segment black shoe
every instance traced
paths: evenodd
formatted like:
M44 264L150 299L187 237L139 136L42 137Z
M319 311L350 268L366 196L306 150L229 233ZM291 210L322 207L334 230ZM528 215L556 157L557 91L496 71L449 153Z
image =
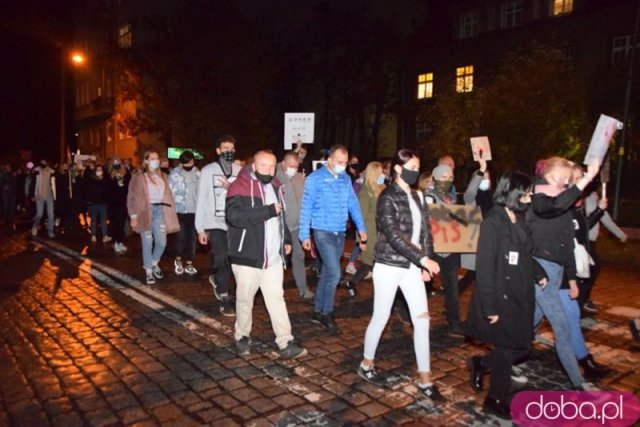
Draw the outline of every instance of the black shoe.
M598 312L598 308L595 305L592 300L588 300L584 303L583 308L583 310L589 313L596 313Z
M321 322L322 314L319 312L314 312L311 318L312 323L321 324Z
M340 332L339 331L331 313L327 314L325 314L321 316L320 323L325 329L328 333L329 332L333 334L337 334Z
M290 341L285 348L280 350L280 357L284 359L294 359L303 357L307 355L308 351L304 347L297 345L294 341Z
M385 379L380 375L375 366L370 366L367 370L360 364L357 371L358 375L365 380L370 383L378 387L385 387L386 383Z
M484 370L482 364L482 358L479 356L473 356L467 359L467 365L470 372L469 380L471 386L474 391L478 392L482 391L484 387L483 380L483 376Z
M235 311L232 302L231 302L229 297L227 296L222 298L220 304L220 313L227 317L234 317L235 315Z
M440 393L438 389L433 383L429 385L425 386L418 385L419 390L428 398L435 402L443 402L447 399Z
M152 268L152 272L156 279L161 279L165 276L164 275L162 271L159 266L160 265L153 265Z
M241 339L236 341L235 343L237 354L240 356L249 355L250 353L251 343L251 339L248 337L242 337Z
M630 331L635 341L640 341L640 331L638 327L637 321L632 319L633 320L629 320L629 325Z
M348 292L351 297L355 297L357 294L356 288L354 283L348 280L345 280L343 283Z
M484 399L483 407L483 411L487 414L492 414L500 418L507 420L511 419L510 407L505 401L497 399L492 398L488 396Z
M595 381L604 377L609 374L611 370L603 366L596 363L591 353L584 358L578 360L579 364L583 369L583 375L586 380L591 381Z
M460 323L453 323L451 324L450 324L447 330L447 335L451 337L460 338L465 338L465 332Z

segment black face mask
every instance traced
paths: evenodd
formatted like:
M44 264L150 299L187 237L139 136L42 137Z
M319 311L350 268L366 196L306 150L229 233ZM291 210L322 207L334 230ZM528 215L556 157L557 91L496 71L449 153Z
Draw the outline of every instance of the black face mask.
M223 159L228 163L233 163L235 156L235 151L230 150L230 151L221 152L219 156L219 157Z
M273 177L273 175L265 175L255 171L256 178L262 182L264 184L268 184L272 181Z
M419 171L413 171L403 167L400 176L403 180L406 183L411 186L416 184L417 181L419 176Z
M187 166L183 164L182 166L185 171L191 171L193 169L194 165L188 166Z

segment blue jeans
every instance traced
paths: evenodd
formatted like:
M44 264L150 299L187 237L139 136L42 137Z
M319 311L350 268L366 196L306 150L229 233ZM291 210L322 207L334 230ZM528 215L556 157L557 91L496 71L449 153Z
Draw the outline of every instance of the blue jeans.
M325 315L333 312L336 289L341 277L341 269L340 260L344 250L345 232L331 232L319 230L313 230L313 234L317 251L322 261L322 266L317 286L315 301L315 311Z
M355 263L361 251L360 247L357 241L356 241L353 248L349 262L351 263Z
M576 358L579 359L583 359L589 355L589 351L586 346L580 325L580 309L577 300L571 299L569 295L569 289L560 289L560 300L565 314L569 323L571 343L572 348Z
M106 220L107 216L107 204L92 204L88 206L89 213L91 220L91 235L96 237L98 223L100 224L102 235L102 237L108 236L107 231L107 224Z
M143 266L145 270L150 270L153 265L157 265L165 249L167 241L163 210L163 206L151 206L152 222L151 230L142 231L141 236L142 244Z
M45 204L46 204L47 217L48 235L50 237L54 237L55 233L54 208L54 203L53 199L36 199L36 216L35 216L32 228L37 229L44 214Z
M548 282L545 288L535 285L535 290L536 306L534 318L534 327L538 325L541 321L543 316L546 316L552 327L555 337L555 344L557 355L571 382L575 387L585 382L580 372L578 364L571 345L571 338L569 322L562 307L559 289L563 280L563 274L564 270L562 266L558 264L544 259L536 258L538 262L546 272Z

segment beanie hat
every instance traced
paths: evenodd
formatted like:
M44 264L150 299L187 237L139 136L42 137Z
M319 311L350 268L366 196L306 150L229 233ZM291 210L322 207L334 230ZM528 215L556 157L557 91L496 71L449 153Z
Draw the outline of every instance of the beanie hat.
M451 175L453 175L453 171L449 165L440 164L435 168L434 168L432 172L432 178L437 181L443 180L442 179L442 177L447 173Z

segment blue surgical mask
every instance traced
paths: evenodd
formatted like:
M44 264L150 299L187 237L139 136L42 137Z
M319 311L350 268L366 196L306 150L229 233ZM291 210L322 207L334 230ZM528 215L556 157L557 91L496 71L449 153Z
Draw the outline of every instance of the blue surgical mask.
M334 172L339 175L344 173L346 171L346 167L342 165L335 165L333 168Z
M385 180L386 178L384 174L382 174L377 178L376 183L379 185L381 185L385 183Z
M152 170L156 170L158 169L160 164L159 160L150 160L149 163L149 168Z

